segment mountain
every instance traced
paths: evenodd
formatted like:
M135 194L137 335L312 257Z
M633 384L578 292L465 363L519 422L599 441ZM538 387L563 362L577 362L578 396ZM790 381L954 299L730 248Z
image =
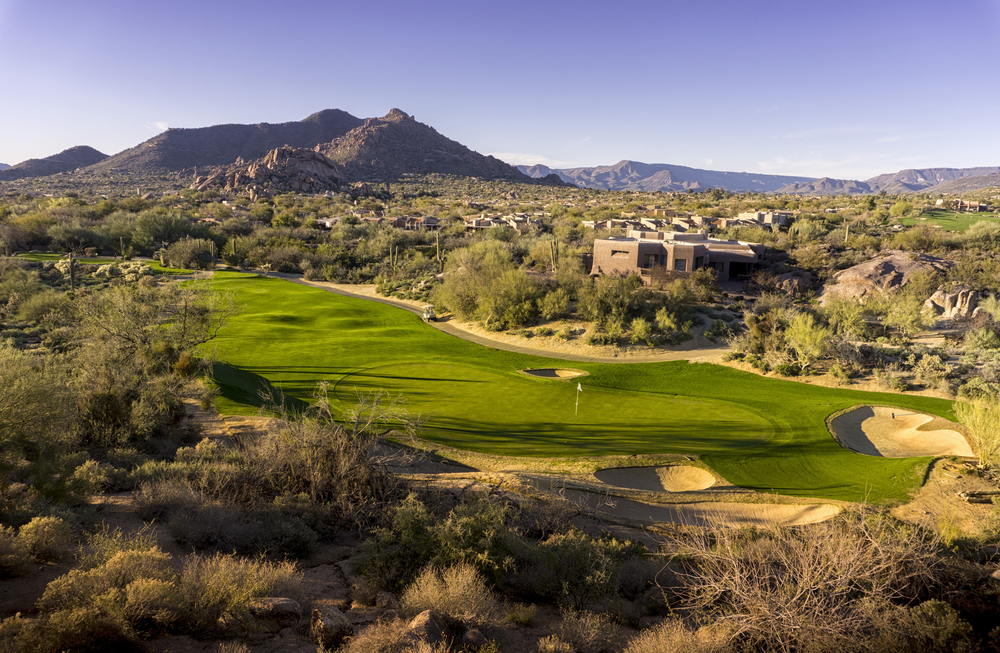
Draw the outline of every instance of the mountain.
M336 109L318 112L300 121L275 124L263 123L251 125L229 124L198 128L172 128L134 147L113 156L88 170L101 173L119 168L133 174L143 174L182 170L186 168L223 166L232 164L239 158L248 161L262 158L270 151L283 146L310 148L330 141L361 125L365 122L345 112Z
M874 192L901 193L920 191L939 192L936 187L943 183L970 177L976 177L1000 173L1000 167L976 167L963 169L949 168L907 169L891 174L880 175L866 180Z
M847 195L860 194L870 194L875 192L868 183L851 180L841 180L825 177L818 180L792 184L779 188L775 192L779 194Z
M530 176L554 173L562 180L582 187L615 190L668 191L681 191L692 189L720 188L731 191L770 192L793 183L810 182L815 178L740 172L720 172L667 164L648 164L634 161L624 160L610 166L585 167L553 170L545 166L519 167L520 171Z
M371 118L355 129L325 145L320 146L319 150L333 161L342 166L347 178L357 180L390 179L412 174L442 173L524 183L530 183L531 179L512 166L491 156L484 156L440 134L433 128L416 120L399 109L393 109L383 118Z
M76 146L42 159L30 159L0 171L0 180L9 181L29 177L45 176L73 170L91 165L107 159L108 156L89 146Z
M950 193L967 192L994 185L995 181L990 184L990 176L1000 173L1000 167L977 167L964 169L948 168L909 169L889 174L878 175L864 181L840 180L825 178L805 183L793 184L777 189L776 193L830 195L877 193L902 194L914 192Z
M11 167L10 165L4 163L0 163L0 171L6 170L7 169Z
M961 194L992 187L1000 187L1000 173L995 173L984 175L963 177L941 183L932 187L933 192L945 194Z

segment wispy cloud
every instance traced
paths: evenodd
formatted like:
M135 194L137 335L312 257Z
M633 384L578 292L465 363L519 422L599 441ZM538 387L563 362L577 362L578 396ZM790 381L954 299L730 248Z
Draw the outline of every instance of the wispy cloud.
M528 153L497 152L487 153L511 165L524 165L528 166L543 165L553 168L562 168L571 167L574 163L552 159L541 155Z
M148 123L144 125L146 129L160 131L166 131L169 127L168 123L164 121L157 121L152 123Z
M880 137L875 140L875 144L883 144L910 141L950 136L951 132L940 132L913 133L905 134L897 134L884 136Z
M713 159L709 158L707 158L704 160L704 164L707 166L712 166L714 162Z

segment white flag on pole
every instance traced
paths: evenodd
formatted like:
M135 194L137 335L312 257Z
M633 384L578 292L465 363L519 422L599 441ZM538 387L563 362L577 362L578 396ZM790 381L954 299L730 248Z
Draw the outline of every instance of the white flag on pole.
M582 391L582 387L580 383L578 381L578 392Z

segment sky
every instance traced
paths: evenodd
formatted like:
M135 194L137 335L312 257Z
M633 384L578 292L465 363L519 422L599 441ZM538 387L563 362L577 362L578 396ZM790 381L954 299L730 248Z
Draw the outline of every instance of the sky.
M382 0L378 3L306 0L270 1L0 0L0 162L13 164L85 144L112 155L166 130L230 123L289 122L332 107L363 118L382 116L397 107L472 149L514 163L566 167L610 165L624 159L729 171L859 179L908 168L1000 166L1000 83L1000 0L786 0L522 1Z

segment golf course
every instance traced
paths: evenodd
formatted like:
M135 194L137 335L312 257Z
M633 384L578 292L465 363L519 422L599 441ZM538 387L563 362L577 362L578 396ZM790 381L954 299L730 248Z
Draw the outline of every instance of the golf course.
M455 448L498 455L547 458L679 453L696 457L732 484L760 492L807 498L878 502L904 501L923 479L931 458L888 458L860 455L836 443L825 423L829 416L857 405L893 405L954 420L949 401L934 398L833 389L753 375L721 366L683 361L621 364L570 362L484 347L441 332L406 310L283 280L233 272L217 272L213 283L218 289L233 292L242 309L209 345L216 361L217 407L222 414L255 415L261 406L260 390L268 385L284 393L287 404L301 407L312 399L319 382L326 382L334 412L355 405L359 393L381 390L404 397L408 411L424 420L421 438ZM588 373L568 379L523 374L522 370L563 367Z

